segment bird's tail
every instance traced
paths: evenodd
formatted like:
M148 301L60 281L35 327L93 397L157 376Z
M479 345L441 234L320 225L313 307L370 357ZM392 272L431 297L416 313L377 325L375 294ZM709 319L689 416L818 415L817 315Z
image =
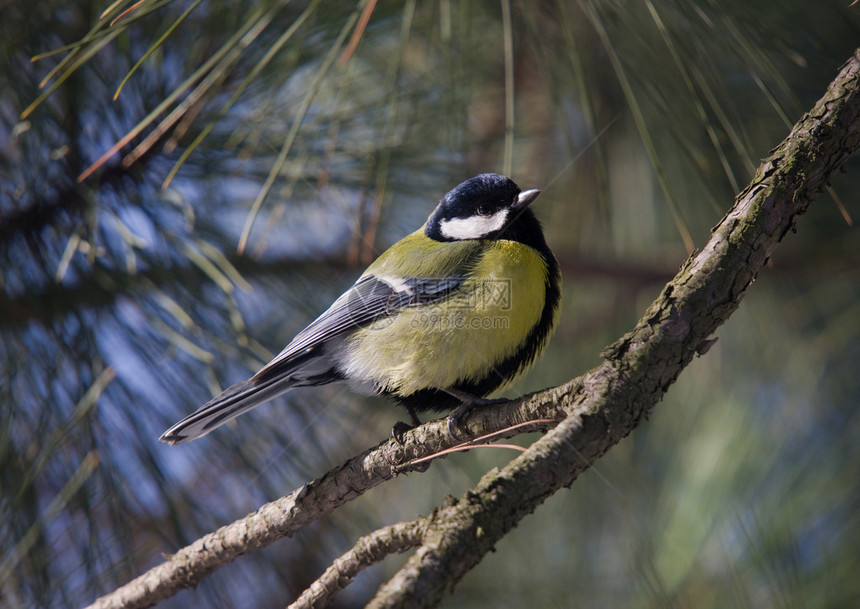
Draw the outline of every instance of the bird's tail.
M214 429L260 404L276 397L290 390L295 384L291 378L278 375L273 378L263 379L253 378L235 384L165 431L158 440L174 445L195 439L207 434Z

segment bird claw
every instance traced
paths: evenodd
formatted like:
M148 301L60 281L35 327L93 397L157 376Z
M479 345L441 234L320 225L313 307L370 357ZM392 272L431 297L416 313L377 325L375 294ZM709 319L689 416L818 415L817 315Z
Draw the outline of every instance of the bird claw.
M459 391L447 390L449 394L461 400L460 406L452 413L447 418L447 431L454 441L460 442L466 439L458 432L460 431L459 424L462 418L472 410L475 406L484 406L506 402L506 398L497 398L491 399L475 396Z
M402 446L405 444L405 440L404 435L410 430L415 428L415 426L401 421L396 422L391 430L391 436L398 444Z
M448 434L455 442L461 442L464 438L458 432L458 427L460 419L463 415L458 411L448 416L446 420Z

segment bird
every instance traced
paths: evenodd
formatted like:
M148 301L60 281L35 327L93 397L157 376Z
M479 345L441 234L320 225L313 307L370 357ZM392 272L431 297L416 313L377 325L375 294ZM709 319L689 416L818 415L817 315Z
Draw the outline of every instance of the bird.
M561 272L530 204L541 194L539 189L521 190L510 178L494 173L482 173L459 184L443 196L422 227L395 243L370 264L353 285L251 378L233 385L166 430L159 439L173 445L200 438L239 415L294 388L345 382L357 393L384 395L404 406L414 425L420 424L418 412L452 412L448 417L448 432L456 438L460 418L474 406L493 402L487 397L504 388L528 368L545 349L559 318L561 298Z

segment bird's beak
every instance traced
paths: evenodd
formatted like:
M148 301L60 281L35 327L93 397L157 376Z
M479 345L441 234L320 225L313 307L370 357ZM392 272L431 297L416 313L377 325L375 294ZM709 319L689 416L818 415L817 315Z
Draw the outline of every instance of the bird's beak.
M518 196L516 202L512 205L513 209L522 209L527 207L540 195L541 191L538 189L532 189L521 192Z

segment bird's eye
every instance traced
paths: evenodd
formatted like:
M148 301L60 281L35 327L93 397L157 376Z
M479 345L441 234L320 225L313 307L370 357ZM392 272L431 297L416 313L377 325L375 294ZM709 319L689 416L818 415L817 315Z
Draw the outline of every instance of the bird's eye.
M488 216L492 214L492 209L490 205L483 203L477 206L476 213L481 216Z

